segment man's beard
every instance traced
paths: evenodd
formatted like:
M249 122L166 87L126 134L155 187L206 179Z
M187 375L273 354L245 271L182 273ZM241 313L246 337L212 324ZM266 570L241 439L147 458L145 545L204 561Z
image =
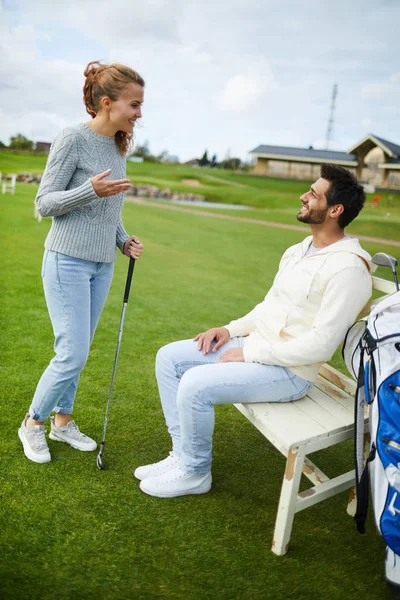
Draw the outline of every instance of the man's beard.
M312 209L306 210L303 214L301 210L297 215L297 220L304 223L311 224L321 224L325 221L325 217L327 213L329 207L326 207L326 209L318 210Z

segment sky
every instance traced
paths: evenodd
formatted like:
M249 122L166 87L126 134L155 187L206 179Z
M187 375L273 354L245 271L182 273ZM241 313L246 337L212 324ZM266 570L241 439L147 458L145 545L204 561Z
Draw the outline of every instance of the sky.
M338 89L330 149L346 150L370 132L400 145L400 0L390 0L206 0L0 0L0 140L8 145L10 136L20 133L35 141L51 141L63 127L90 120L82 103L83 70L90 60L125 63L139 72L146 81L143 117L135 129L135 140L139 145L148 139L151 152L157 154L165 150L185 161L202 155L205 149L220 160L230 155L246 160L250 151L260 144L324 148L333 86L337 83Z

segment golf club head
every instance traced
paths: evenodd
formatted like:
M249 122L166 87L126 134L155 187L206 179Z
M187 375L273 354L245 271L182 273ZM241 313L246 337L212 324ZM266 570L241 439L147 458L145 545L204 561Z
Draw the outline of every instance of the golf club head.
M388 267L392 269L393 270L395 270L397 266L397 259L392 256L386 253L380 252L378 253L377 253L372 257L372 261L375 265L383 267Z
M105 467L102 460L102 455L104 448L104 443L102 442L100 446L100 449L98 454L96 463L99 470L104 470L105 468Z

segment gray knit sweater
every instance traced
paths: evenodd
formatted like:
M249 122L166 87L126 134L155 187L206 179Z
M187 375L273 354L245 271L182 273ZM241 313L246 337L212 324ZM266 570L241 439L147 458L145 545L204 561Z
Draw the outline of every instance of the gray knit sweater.
M124 243L129 237L122 224L121 216L124 194L120 193L112 197L98 198L89 179L109 169L112 171L108 179L118 180L126 177L126 159L120 152L113 137L108 137L98 134L84 124L63 129L53 142L35 202L38 212L44 217L51 216L53 222L45 242L45 248L78 258L98 262L111 262L115 261L116 245L122 250Z

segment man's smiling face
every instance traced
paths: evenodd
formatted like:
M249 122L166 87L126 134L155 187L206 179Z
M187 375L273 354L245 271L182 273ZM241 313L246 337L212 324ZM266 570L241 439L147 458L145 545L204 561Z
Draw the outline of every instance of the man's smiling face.
M302 203L302 207L297 216L298 221L310 224L321 224L325 222L329 208L325 194L329 188L330 182L320 177L316 182L311 185L310 190L301 196L300 199Z

